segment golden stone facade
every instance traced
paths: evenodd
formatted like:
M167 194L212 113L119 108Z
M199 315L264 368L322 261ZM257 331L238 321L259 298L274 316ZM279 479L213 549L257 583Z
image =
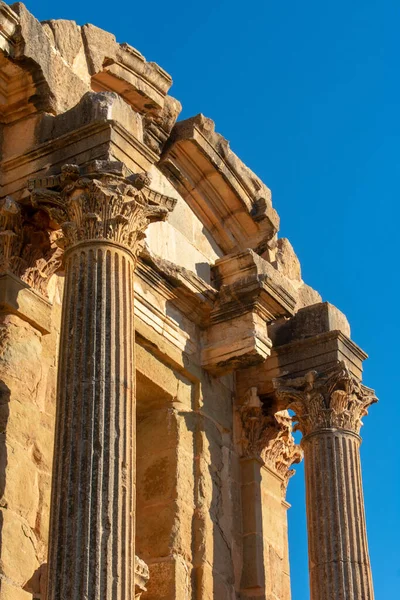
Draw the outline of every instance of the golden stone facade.
M0 4L1 185L0 204L0 370L1 414L0 600L256 600L291 600L286 492L295 462L305 461L311 600L373 600L373 591L367 544L359 452L361 420L377 397L361 383L363 351L351 341L347 318L302 281L300 265L288 239L278 238L279 220L266 185L244 165L204 115L177 122L181 104L168 94L171 76L127 44L118 44L113 35L92 26L62 20L39 23L22 4ZM292 434L293 425L303 436L299 447Z

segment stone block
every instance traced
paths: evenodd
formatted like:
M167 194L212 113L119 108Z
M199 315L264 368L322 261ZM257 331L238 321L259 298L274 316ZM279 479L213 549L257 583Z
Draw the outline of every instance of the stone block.
M7 441L12 445L16 444L22 447L27 456L30 456L36 467L42 471L51 472L52 464L54 437L54 420L53 416L40 412L34 404L23 403L16 401L12 401L9 407L9 413L7 416Z
M245 589L254 588L259 588L263 589L265 585L265 569L263 557L264 555L264 545L262 536L259 534L250 534L243 537L243 572L241 584L241 587Z
M158 503L175 499L177 494L177 458L175 449L160 451L158 448L151 456L140 456L140 464L137 470L137 502L144 506L147 504Z
M6 442L5 444L0 441L1 463L1 472L4 473L4 494L1 500L2 506L6 506L10 510L22 517L31 528L35 528L36 520L39 504L39 492L37 468L24 448L17 443L10 444ZM1 434L2 438L6 434Z
M262 363L270 355L271 342L268 336L265 322L256 314L250 312L239 317L230 319L226 322L213 324L206 333L201 354L203 367L214 375L223 374L242 367Z
M243 535L254 534L261 530L262 524L262 515L263 511L262 502L262 497L259 483L255 482L249 483L242 486L242 493L241 497L242 507L242 519Z
M301 271L300 262L294 251L294 250L290 242L287 238L279 238L277 241L277 264L278 270L291 280L301 281Z
M11 401L16 400L20 402L24 402L31 403L36 401L37 391L39 383L41 379L42 370L41 361L42 357L41 336L33 327L16 316L12 315L5 316L1 328L3 338L2 342L2 350L0 358L0 375L3 382L11 391Z
M199 402L199 407L202 413L213 420L228 431L232 431L233 423L233 393L228 389L217 379L205 373L201 385L201 394Z
M42 23L43 28L48 28L46 32L54 46L58 51L74 73L81 79L90 85L90 76L85 53L85 49L81 33L81 28L74 21L62 19L50 20Z
M11 274L0 275L0 313L5 314L15 314L20 318L30 324L42 334L48 334L51 329L51 305L43 298L18 278Z
M146 597L150 600L186 600L191 597L191 566L178 554L163 561L153 562L149 565L150 573L150 578L147 587Z
M343 360L354 376L361 380L362 376L362 362L368 357L355 343L339 331L330 331L318 335L278 346L272 349L271 355L262 366L243 369L237 376L238 394L240 398L252 386L256 386L260 396L270 394L273 390L272 379L283 376L301 376L312 370L321 371L334 366Z
M22 588L26 581L31 578L33 574L39 566L35 551L35 547L37 542L34 534L26 522L10 510L1 508L0 513L0 526L2 543L1 548L1 561L0 566L3 577L11 583Z
M118 46L115 36L91 24L87 24L82 27L82 35L87 51L87 56L91 74L95 74L102 70L106 60L115 60L117 56Z
M181 502L178 506L178 501L170 501L172 502L143 506L138 511L137 528L136 532L137 540L137 551L146 563L151 559L157 557L167 557L173 552L179 552L186 555L191 546L190 542L191 538L191 519L186 517L193 514L193 508L185 507Z
M0 594L1 600L32 600L32 594L25 591L18 586L17 587L7 582L2 579L0 583Z
M18 14L19 19L20 33L24 43L19 44L14 54L14 60L24 65L28 64L34 80L38 82L36 85L37 89L36 106L50 113L56 114L67 110L76 104L85 92L89 91L89 85L74 73L60 55L52 49L51 43L42 26L25 7L21 2L12 5L13 10Z

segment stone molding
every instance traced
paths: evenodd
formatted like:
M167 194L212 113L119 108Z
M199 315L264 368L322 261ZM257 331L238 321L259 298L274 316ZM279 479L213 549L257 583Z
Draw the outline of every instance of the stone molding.
M254 458L261 461L264 465L276 474L282 481L281 487L284 497L289 479L294 475L295 471L289 467L302 461L303 453L301 448L296 444L292 434L292 420L287 410L278 411L274 415L266 414L262 403L257 393L257 388L251 387L245 396L242 404L238 410L240 416L242 433L241 442L243 458Z
M337 428L359 434L362 424L362 417L368 413L369 406L377 401L374 391L360 383L358 379L352 375L345 362L341 361L337 365L322 372L310 371L304 376L292 379L288 378L273 378L274 394L279 407L294 410L296 423L294 430L299 430L306 436L323 429Z
M281 275L265 260L248 248L247 250L224 257L216 261L213 271L214 281L219 290L217 298L210 315L210 325L203 335L202 367L215 374L222 374L237 369L263 362L271 353L272 343L268 334L268 324L279 316L287 317L293 314L296 301L284 287Z
M220 247L226 254L249 248L255 250L258 254L271 253L270 258L274 257L275 237L279 227L279 218L272 206L271 192L252 171L245 166L229 147L229 142L216 132L213 121L200 114L194 117L176 123L164 148L159 165L161 169L188 204L213 234Z

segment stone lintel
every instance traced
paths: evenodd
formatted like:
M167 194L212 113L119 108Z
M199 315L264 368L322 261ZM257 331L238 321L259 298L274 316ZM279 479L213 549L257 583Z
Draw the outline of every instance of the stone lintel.
M23 320L31 324L32 326L43 334L50 334L51 322L51 304L34 291L25 283L10 273L0 275L0 314L15 314Z
M214 131L214 123L202 115L197 116L177 123L173 129L160 161L160 167L205 226L213 235L224 252L229 253L248 248L252 248L261 254L267 250L274 239L279 227L279 218L272 206L270 191L253 172L248 169L230 149L228 141Z
M46 138L39 143L20 154L7 158L1 162L2 178L1 196L12 195L15 200L20 201L30 193L26 186L28 180L44 178L60 173L62 165L73 162L84 166L96 160L115 160L124 162L129 172L148 171L158 158L141 140L138 131L132 131L132 122L130 126L131 131L127 130L129 113L135 114L114 94L89 94L89 100L94 97L94 104L98 100L103 101L105 95L107 102L111 100L112 105L107 114L102 111L96 116L95 107L92 119L77 118L68 125L68 121L60 121L65 115L56 118L47 117L55 121L60 118L59 127L55 122L51 127L49 120L42 126L49 130ZM87 102L82 101L82 113L87 107ZM118 110L118 105L122 109L122 114ZM79 113L79 107L75 108Z
M238 393L244 393L249 386L249 382L258 388L259 396L269 395L273 390L272 379L277 377L288 376L295 377L304 375L308 372L314 370L321 371L339 364L343 360L350 371L360 381L362 377L362 362L368 357L355 343L340 331L336 330L319 334L315 336L299 340L273 348L270 357L261 365L240 371L237 375Z

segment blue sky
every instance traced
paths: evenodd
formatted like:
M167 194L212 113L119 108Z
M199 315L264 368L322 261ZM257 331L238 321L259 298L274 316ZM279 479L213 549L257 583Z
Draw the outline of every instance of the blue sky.
M68 18L83 24L90 21L139 49L148 59L156 61L171 74L175 82L171 93L183 103L183 118L202 112L215 121L217 130L230 140L232 149L272 188L274 206L281 216L281 235L289 237L301 261L305 280L349 316L353 339L371 356L365 366L364 383L375 388L380 401L364 420L362 454L365 500L376 600L384 600L400 595L399 515L400 509L400 488L397 470L398 444L397 419L399 356L399 271L398 266L399 248L400 112L399 43L400 2L393 0L352 0L323 3L312 0L281 2L266 0L204 0L199 4L181 0L144 2L91 0L26 0L26 5L39 19ZM308 600L308 585L303 476L301 466L289 485L291 561L293 600Z

